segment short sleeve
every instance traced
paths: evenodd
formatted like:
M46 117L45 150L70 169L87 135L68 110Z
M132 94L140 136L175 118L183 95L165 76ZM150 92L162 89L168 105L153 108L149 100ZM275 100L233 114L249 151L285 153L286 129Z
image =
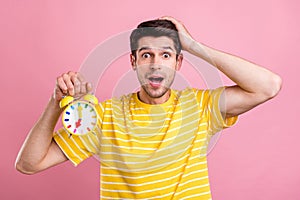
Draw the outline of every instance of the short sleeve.
M64 128L62 128L57 131L54 134L53 138L58 145L64 153L68 159L72 162L74 166L76 166L86 159L99 152L99 140L96 132L81 136L74 135L70 135Z
M223 99L222 95L223 91L224 93L225 87L222 87L212 90L209 91L208 103L208 107L209 127L209 132L210 134L214 134L224 129L232 126L237 122L238 116L230 117L224 119L220 110L220 102L222 101L226 101L226 99Z
M201 117L206 118L208 126L208 133L210 134L214 134L224 129L232 126L236 123L238 118L237 116L224 119L220 110L220 101L225 101L225 99L222 99L222 94L225 89L225 87L221 87L216 89L210 90L200 90L194 89L194 91L201 110L203 110L204 115Z

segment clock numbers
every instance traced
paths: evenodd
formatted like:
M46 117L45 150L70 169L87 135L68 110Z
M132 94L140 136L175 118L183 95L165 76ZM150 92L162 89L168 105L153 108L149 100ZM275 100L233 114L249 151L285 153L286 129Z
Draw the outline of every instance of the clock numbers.
M66 129L72 134L80 135L93 131L93 130L97 123L97 115L95 110L91 104L83 102L77 102L69 106L65 111L63 122Z

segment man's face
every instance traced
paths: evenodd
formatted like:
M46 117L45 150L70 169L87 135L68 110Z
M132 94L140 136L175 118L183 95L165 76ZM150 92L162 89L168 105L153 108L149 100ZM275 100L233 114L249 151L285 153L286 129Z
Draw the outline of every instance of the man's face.
M176 71L180 69L182 61L182 55L179 55L176 60L176 52L173 40L167 37L163 36L159 37L154 37L148 36L146 37L142 37L138 42L138 47L136 51L136 59L131 54L131 60L132 66L137 72L138 78L143 90L152 98L160 98L168 91L171 86L173 82L175 77Z

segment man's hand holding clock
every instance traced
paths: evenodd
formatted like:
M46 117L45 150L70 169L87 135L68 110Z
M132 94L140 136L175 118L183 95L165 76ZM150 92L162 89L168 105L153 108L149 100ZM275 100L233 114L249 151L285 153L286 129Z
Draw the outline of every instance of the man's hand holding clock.
M76 99L80 98L86 94L87 94L92 91L92 87L91 83L86 82L81 74L77 72L73 72L71 71L67 73L64 73L56 79L56 84L54 94L54 99L58 102L65 96L71 96L75 98Z

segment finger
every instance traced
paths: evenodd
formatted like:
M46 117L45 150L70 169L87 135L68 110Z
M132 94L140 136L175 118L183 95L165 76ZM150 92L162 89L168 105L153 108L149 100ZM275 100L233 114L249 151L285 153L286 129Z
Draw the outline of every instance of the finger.
M88 82L86 85L87 91L87 93L90 93L92 90L92 84Z
M184 26L182 21L181 21L170 16L164 16L160 18L160 19L172 21L171 22L176 25L177 29L180 29L180 26Z
M58 101L59 101L63 98L64 94L58 86L56 86L54 92L54 99Z
M164 16L158 19L163 20L168 20L172 22L176 27L178 30L178 32L183 31L187 31L185 27L182 22L170 16Z
M69 74L63 74L62 77L67 87L67 88L69 95L74 96L75 91L74 90L74 86L71 80L71 78Z
M81 91L81 83L77 76L76 75L72 75L74 76L71 76L71 80L74 86L74 95L76 95L80 93Z
M86 82L82 82L84 83L81 83L81 94L87 94Z
M79 79L80 82L84 82L85 80L82 74L78 72L76 74L78 79Z
M82 82L81 93L83 94L87 94L91 92L92 90L92 84L88 82L84 82L83 84Z
M168 19L173 17L169 16L165 15L166 16L162 16L157 19Z
M177 23L175 22L179 21L174 18L170 16L163 16L158 19L160 20L168 20L174 22L172 23Z
M56 83L56 90L58 90L62 92L63 94L67 94L68 90L68 88L63 79L61 75L60 77L57 78Z

